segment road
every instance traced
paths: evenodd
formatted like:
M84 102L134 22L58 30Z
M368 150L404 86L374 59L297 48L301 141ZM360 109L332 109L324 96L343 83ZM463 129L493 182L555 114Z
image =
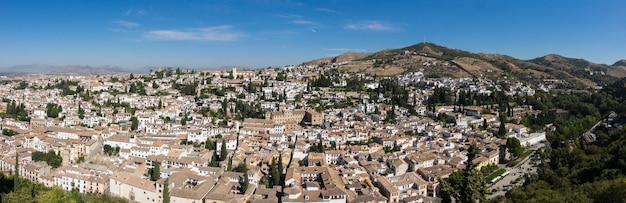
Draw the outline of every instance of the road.
M534 154L531 154L515 166L507 168L505 164L500 164L500 167L506 169L510 173L504 177L488 188L488 193L495 189L497 191L491 194L488 194L487 197L489 199L499 196L503 196L507 191L513 187L521 186L523 183L523 178L524 174L537 173L537 167L531 164L531 158ZM530 148L530 150L535 150L540 149L544 147L544 143L540 143ZM517 179L522 179L514 184ZM490 179L485 181L491 181Z

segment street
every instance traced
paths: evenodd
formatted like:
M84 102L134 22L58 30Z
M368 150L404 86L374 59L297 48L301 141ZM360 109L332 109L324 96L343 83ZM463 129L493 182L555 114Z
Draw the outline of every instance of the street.
M530 161L534 154L531 154L515 166L513 167L506 167L506 164L500 164L499 166L509 171L508 175L503 177L494 184L489 187L488 190L487 198L490 199L498 196L505 195L506 192L513 187L521 186L523 183L523 178L524 174L535 173L538 171L535 165L531 164L532 161ZM528 150L535 150L540 149L544 147L544 143L540 143L532 147ZM487 180L489 185L491 180L490 180ZM495 190L496 192L490 193Z

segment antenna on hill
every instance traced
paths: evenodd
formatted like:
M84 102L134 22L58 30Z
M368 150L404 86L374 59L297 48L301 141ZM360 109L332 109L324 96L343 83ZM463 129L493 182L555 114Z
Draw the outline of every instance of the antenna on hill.
M426 43L426 38L424 34L423 39L424 37L423 42L424 43Z

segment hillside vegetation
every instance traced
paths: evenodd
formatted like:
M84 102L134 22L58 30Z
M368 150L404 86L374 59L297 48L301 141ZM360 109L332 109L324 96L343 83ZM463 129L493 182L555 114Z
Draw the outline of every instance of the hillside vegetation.
M547 97L545 104L548 108L553 107L564 108L570 111L570 119L555 121L556 131L547 133L549 144L544 151L540 152L540 166L537 175L526 176L525 186L510 190L504 198L494 200L499 202L626 202L626 146L626 128L622 119L626 116L626 79L621 79L599 92L592 95L559 95L553 98ZM596 139L591 141L583 139L582 135L598 121L604 121L592 131ZM611 112L615 112L622 117L621 121L606 122L605 118Z
M107 195L89 194L80 194L77 189L75 189L69 192L59 188L53 188L47 187L41 184L37 184L25 179L20 178L16 181L14 180L15 176L7 176L3 173L0 173L0 202L21 202L28 203L32 202L45 203L79 203L83 202L85 203L96 202L119 203L125 203L129 201L124 199Z

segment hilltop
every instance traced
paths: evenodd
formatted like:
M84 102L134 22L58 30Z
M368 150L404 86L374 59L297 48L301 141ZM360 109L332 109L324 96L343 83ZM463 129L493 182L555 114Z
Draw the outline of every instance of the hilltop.
M325 63L327 64L334 63L339 63L348 62L361 59L370 55L371 53L348 52L337 56L318 59L303 63L305 64L303 65L313 65Z
M336 63L339 70L350 72L363 72L375 75L393 75L408 71L422 71L426 75L432 77L485 77L497 80L503 78L516 78L522 80L528 80L559 79L572 82L572 84L591 87L599 85L607 85L626 75L626 60L619 61L612 65L598 64L582 59L569 58L555 54L551 54L529 60L522 60L510 56L498 54L474 53L430 43L421 43L397 49L388 49L369 54L347 53L339 56L315 60L305 63L306 64Z

